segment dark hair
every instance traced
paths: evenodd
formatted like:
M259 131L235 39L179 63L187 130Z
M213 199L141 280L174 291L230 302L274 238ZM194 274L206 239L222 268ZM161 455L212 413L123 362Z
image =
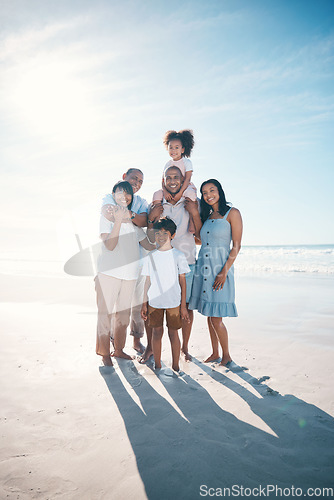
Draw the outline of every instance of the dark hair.
M156 230L165 229L165 230L170 232L170 233L172 237L175 233L177 229L177 227L175 223L172 219L167 216L162 218L158 221L153 224L153 229Z
M163 142L168 150L168 145L171 140L180 140L183 148L184 148L184 152L182 156L191 157L191 152L194 146L194 140L193 131L189 129L185 129L178 132L174 130L170 130L166 132L163 141Z
M129 168L125 174L126 175L128 175L136 171L142 173L140 174L144 175L142 171L138 168Z
M123 190L126 192L126 193L131 195L131 201L128 206L128 209L132 209L131 208L133 201L133 189L130 183L126 181L121 181L117 183L116 183L113 188L112 191L113 195L118 189Z
M204 201L202 192L203 188L206 184L211 183L217 187L219 196L219 206L218 211L223 217L231 207L226 201L226 197L220 182L215 179L210 179L203 182L200 188L200 191L202 195L200 202L200 211L201 219L203 223L207 220L212 210L211 206Z
M164 172L164 177L166 176L166 172L170 170L171 169L175 169L179 171L181 177L184 178L184 177L179 167L175 165L170 165Z

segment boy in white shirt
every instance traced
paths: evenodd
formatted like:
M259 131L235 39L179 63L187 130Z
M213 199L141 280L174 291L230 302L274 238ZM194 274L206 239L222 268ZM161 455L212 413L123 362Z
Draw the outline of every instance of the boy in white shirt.
M144 292L144 302L142 308L142 316L145 321L149 318L149 326L153 328L152 339L152 347L156 370L161 368L161 346L163 331L163 319L166 311L166 320L172 352L172 369L179 372L180 344L178 330L182 327L181 318L189 322L189 317L186 305L186 285L185 276L190 270L184 253L171 246L171 241L176 233L176 225L172 219L164 217L153 225L157 250L151 252L145 259L143 264L142 275L146 276Z

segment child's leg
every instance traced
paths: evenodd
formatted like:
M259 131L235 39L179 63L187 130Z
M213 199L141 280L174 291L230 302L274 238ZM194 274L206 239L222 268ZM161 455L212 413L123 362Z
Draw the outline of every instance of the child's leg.
M160 369L161 367L161 348L163 332L163 327L161 326L159 327L153 327L152 336L152 344L154 360L156 369Z
M173 370L178 371L179 371L179 363L181 346L179 337L178 332L178 330L175 330L168 328L168 333L171 345L172 357L172 366Z
M153 353L152 346L152 336L153 330L151 326L149 324L149 319L145 321L145 327L147 339L147 345L143 354L140 361L141 363L145 363L150 357Z
M180 311L180 306L175 308L171 308L166 310L166 319L168 330L168 332L171 344L172 356L172 367L175 371L179 371L179 363L181 347L179 338L178 331L182 326Z
M128 359L132 359L131 356L127 355L123 350L125 346L126 336L126 331L130 321L131 303L134 290L136 282L136 280L121 280L122 283L121 286L116 305L115 327L114 338L114 344L115 348L114 355L116 357L120 357Z
M189 324L186 320L182 320L182 352L184 355L186 361L191 361L192 359L191 354L190 356L188 345L190 337L193 321L193 310L190 310L187 305L189 318L190 319Z
M212 347L212 354L203 362L207 363L210 362L219 358L219 345L217 336L212 324L210 316L209 318L208 316L207 320L210 336Z
M157 309L149 305L148 306L148 322L149 330L147 330L148 337L150 328L152 333L152 340L151 344L155 363L155 368L160 370L161 366L161 344L163 333L163 325L164 309ZM148 355L147 359L150 357Z
M157 191L153 194L152 204L154 207L154 205L162 203L163 197L163 190L161 189Z

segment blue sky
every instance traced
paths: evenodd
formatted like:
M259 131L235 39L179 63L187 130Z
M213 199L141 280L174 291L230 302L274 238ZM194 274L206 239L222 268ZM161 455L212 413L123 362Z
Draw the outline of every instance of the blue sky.
M241 210L245 224L244 245L334 243L333 204L334 26L334 1L310 0L151 1L35 1L1 0L1 80L0 127L3 140L1 150L1 201L2 251L6 254L58 257L59 228L67 220L80 232L103 196L129 167L138 166L146 174L141 194L148 199L159 186L163 166L168 158L161 139L167 129L193 128L196 142L192 157L196 187L211 176L220 180L230 201ZM70 232L60 230L60 239L71 238Z

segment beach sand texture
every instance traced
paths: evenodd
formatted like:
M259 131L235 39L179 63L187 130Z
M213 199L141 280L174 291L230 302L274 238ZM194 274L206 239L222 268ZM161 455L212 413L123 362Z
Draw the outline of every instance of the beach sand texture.
M200 498L200 487L225 488L235 485L254 488L260 485L276 485L280 488L334 487L333 333L334 317L332 277L288 276L237 277L237 304L240 316L226 321L234 364L231 371L214 363L206 365L203 360L211 351L205 319L196 313L190 344L194 362L181 364L184 376L171 376L169 342L164 334L162 359L165 366L158 377L150 366L124 360L115 361L113 368L103 367L95 353L96 306L92 278L56 277L16 277L3 275L1 298L1 447L0 498L17 499L193 499ZM134 354L129 337L126 351Z

